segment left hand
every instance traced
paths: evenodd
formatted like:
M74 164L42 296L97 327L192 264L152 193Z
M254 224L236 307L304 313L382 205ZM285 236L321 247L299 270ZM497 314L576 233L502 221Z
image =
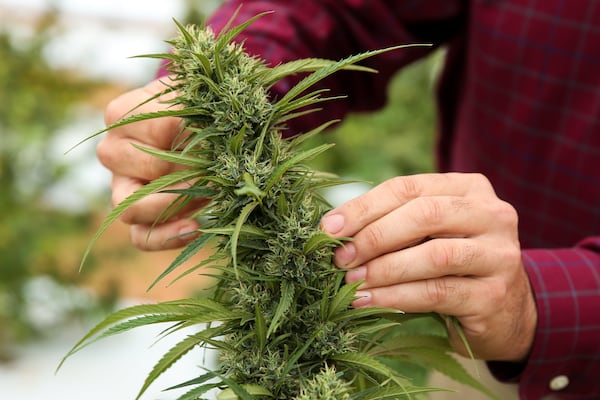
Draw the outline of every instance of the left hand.
M348 202L326 214L321 223L322 229L333 237L353 237L351 241L335 251L335 264L347 270L346 282L364 281L356 295L361 296L352 304L356 307L375 306L396 308L405 312L435 312L457 317L476 357L488 360L522 361L526 358L532 345L537 319L537 313L531 287L522 262L518 234L518 218L515 209L509 204L499 199L487 178L479 174L429 174L399 177L387 181L361 196ZM456 332L450 329L450 341L457 352L466 355L466 350Z

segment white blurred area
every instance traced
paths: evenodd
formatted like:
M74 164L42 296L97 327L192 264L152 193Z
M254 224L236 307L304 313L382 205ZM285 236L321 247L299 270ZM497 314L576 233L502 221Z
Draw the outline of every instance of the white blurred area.
M121 92L143 85L153 78L160 63L157 59L132 58L136 55L165 52L169 47L164 41L176 35L173 18L182 19L186 9L186 0L0 0L0 29L7 30L16 38L32 34L35 23L46 11L53 9L58 11L59 20L52 41L46 50L49 64L70 72L105 80L113 87L115 96ZM103 104L82 104L72 123L56 134L50 149L54 157L63 162L75 165L66 177L47 193L47 203L74 212L85 210L91 200L106 192L110 181L110 176L95 159L95 146L98 139L92 140L65 155L67 150L84 138L103 128ZM195 4L208 14L222 2L218 0L196 0Z
M130 59L134 55L163 51L167 48L164 40L173 36L174 32L172 18L181 18L185 10L185 0L0 0L0 26L25 33L44 10L55 9L60 12L60 32L54 43L49 49L49 59L57 66L72 68L92 75L120 82L128 86L142 84L152 77L157 65L156 60ZM220 2L216 0L196 0L208 12L214 9Z
M160 333L169 326L168 325L147 326L97 342L75 354L65 362L59 371L55 373L58 364L71 347L86 333L81 327L71 327L52 339L31 343L17 350L18 356L9 364L0 364L0 399L13 400L81 400L103 400L107 399L130 400L135 399L147 375L162 356L174 345L192 332L188 329L169 336L159 341ZM186 389L165 391L167 388L197 377L207 372L202 368L214 368L216 355L213 351L196 348L184 356L150 386L140 400L172 400L185 393ZM206 397L214 396L214 391Z
M175 34L172 18L182 18L185 8L185 0L0 0L0 29L7 30L17 38L32 34L35 22L45 11L52 8L58 11L59 21L55 38L47 50L48 59L54 66L85 75L104 79L123 91L144 84L153 77L159 61L131 57L140 54L166 51L167 45L163 42ZM67 400L84 399L133 399L151 368L167 350L189 332L181 332L156 343L157 336L166 326L143 328L96 343L72 357L56 375L55 368L66 353L96 321L91 321L88 326L69 326L49 339L14 349L15 361L6 364L0 363L0 399L21 400L56 399ZM66 155L65 151L83 138L103 127L103 111L101 105L83 105L74 121L57 135L49 151L68 163L76 165L71 174L48 193L48 202L75 211L88 206L85 202L108 189L110 177L95 158L95 140L85 144ZM162 393L162 389L202 374L201 366L214 364L210 357L199 350L189 354L169 370L168 374L151 387L142 399L164 400L177 398L174 393ZM33 312L50 317L59 303L55 297L37 303L39 307ZM219 0L197 0L208 12L218 6ZM52 295L52 288L38 288L40 294ZM134 299L125 299L129 304L138 302Z

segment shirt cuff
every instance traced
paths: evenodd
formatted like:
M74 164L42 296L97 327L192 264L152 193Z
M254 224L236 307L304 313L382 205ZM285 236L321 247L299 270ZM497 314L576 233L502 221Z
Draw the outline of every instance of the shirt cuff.
M600 253L583 248L545 250L541 249L523 250L523 260L534 292L538 314L538 325L529 358L525 364L500 362L488 362L491 373L502 381L519 381L520 399L563 398L592 399L600 397L600 380L598 374L600 370L600 301Z

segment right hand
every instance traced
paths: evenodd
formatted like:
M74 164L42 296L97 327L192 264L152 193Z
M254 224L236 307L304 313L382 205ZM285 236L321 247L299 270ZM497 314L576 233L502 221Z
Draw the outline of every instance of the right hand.
M184 167L161 160L135 148L132 144L155 149L166 150L170 149L173 141L180 132L182 120L174 117L163 117L134 123L109 130L97 146L98 159L112 174L111 188L113 206L117 205L142 186L153 180ZM143 250L162 250L182 247L197 235L180 235L195 231L199 223L187 217L206 202L200 199L191 202L183 209L168 220L155 224L162 211L176 198L176 194L157 193L148 196L135 203L121 215L121 220L130 226L131 239L134 245ZM144 87L132 90L111 101L105 110L105 121L108 126L129 115L167 109L168 105L163 103L168 97L162 96L137 108L129 114L133 108L166 88L160 80L154 80Z

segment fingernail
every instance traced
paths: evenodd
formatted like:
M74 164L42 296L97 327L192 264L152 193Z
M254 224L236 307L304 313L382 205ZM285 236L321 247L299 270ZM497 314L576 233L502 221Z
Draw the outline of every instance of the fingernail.
M323 217L321 224L322 228L326 233L331 234L335 234L341 231L344 225L344 216L340 214L330 214L332 215L327 215Z
M362 266L355 268L348 271L345 276L345 279L347 283L353 283L358 281L363 280L366 278L366 268L365 266Z
M340 247L335 250L335 258L337 266L343 267L351 263L355 259L356 255L356 249L353 243L346 243Z
M357 291L356 294L357 299L351 304L356 308L366 306L371 302L372 297L371 292L367 291Z

